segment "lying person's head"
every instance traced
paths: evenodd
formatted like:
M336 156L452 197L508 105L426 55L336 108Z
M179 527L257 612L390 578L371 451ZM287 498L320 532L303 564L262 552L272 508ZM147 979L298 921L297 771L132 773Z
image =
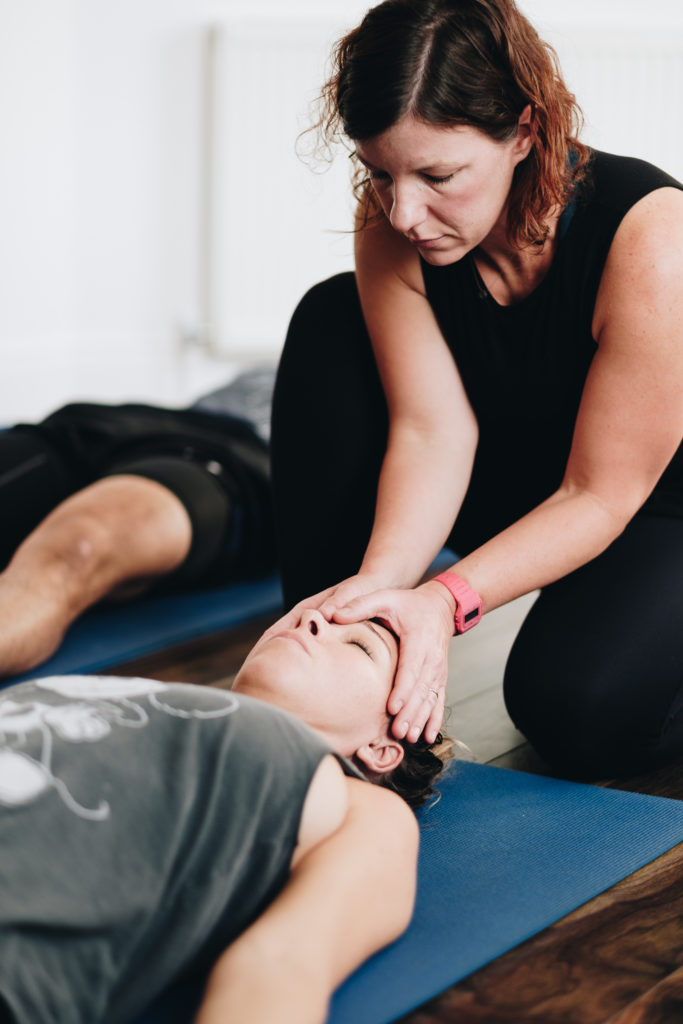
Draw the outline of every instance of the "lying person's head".
M433 791L432 784L444 765L441 754L447 746L440 735L432 746L421 740L411 744L396 739L391 732L391 718L387 711L387 700L392 687L398 660L398 642L390 631L376 621L347 624L329 623L317 610L304 610L298 626L273 636L263 636L249 654L235 680L234 689L277 706L296 715L323 736L336 752L352 760L368 779L396 791L412 806L419 806Z

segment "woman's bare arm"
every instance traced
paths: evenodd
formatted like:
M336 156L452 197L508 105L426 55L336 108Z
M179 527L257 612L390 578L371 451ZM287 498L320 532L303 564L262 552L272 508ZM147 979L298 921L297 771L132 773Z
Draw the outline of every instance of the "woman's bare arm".
M380 474L372 533L357 575L336 583L322 593L308 596L274 625L269 632L276 633L296 623L303 607L317 607L328 619L352 600L384 588L415 587L450 533L468 487L478 438L477 424L455 363L427 300L418 254L384 219L358 233L356 241L356 272L359 294L388 406L390 423L387 449ZM450 611L444 601L444 614L447 619Z
M196 1024L223 1024L227 1021L257 1021L261 1024L323 1024L331 994L343 979L373 953L399 936L409 923L414 901L418 840L417 824L411 811L397 795L356 780L347 780L349 801L347 814L338 830L310 850L297 864L285 889L253 925L225 951L212 971Z
M380 477L373 532L360 571L388 579L385 585L414 586L449 534L468 486L478 438L477 424L453 358L427 300L418 254L384 219L358 233L356 247L356 273L360 298L388 405L390 427L387 450Z

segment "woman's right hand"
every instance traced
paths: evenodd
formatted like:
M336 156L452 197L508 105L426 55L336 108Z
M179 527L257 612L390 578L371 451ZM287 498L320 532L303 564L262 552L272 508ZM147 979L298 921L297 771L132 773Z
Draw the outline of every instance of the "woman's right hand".
M295 606L265 631L264 637L271 637L297 626L300 620L302 611L306 609L318 609L329 622L337 610L343 607L356 598L371 594L387 585L386 580L368 575L356 574L318 593L299 601Z

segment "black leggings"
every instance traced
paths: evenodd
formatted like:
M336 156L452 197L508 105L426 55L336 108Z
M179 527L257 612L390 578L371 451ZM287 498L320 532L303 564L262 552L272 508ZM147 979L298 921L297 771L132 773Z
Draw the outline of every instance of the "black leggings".
M603 555L555 584L546 587L528 615L511 652L505 675L504 696L512 719L548 763L567 774L584 777L639 771L683 757L683 520L643 514L637 517ZM303 299L292 318L275 389L271 449L275 507L285 599L287 606L358 571L372 528L378 477L387 441L387 409L351 274L344 274L316 286Z

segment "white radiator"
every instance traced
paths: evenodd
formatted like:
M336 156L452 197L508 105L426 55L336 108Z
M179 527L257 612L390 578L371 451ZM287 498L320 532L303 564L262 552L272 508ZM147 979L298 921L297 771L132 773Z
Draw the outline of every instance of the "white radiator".
M616 153L640 157L658 165L683 181L683 31L679 30L670 34L583 30L558 33L554 40L568 85L575 93L587 119L583 138L592 146Z
M215 349L236 359L279 350L291 314L302 293L320 278L353 266L352 214L348 162L344 157L315 171L297 155L297 138L310 121L310 107L323 81L330 45L344 29L326 22L302 23L262 21L255 23L238 23L212 29L207 42L204 231L203 305L208 339Z
M326 173L315 173L295 156L296 137L309 121L309 106L324 79L329 47L344 28L326 21L300 23L261 21L225 23L208 32L206 56L206 117L202 289L206 339L220 356L237 359L278 353L291 312L306 287L329 274L352 267L352 204L348 182L349 168L343 153ZM680 36L572 29L548 34L557 49L569 85L576 94L586 116L585 140L598 148L646 158L683 179L683 40Z

